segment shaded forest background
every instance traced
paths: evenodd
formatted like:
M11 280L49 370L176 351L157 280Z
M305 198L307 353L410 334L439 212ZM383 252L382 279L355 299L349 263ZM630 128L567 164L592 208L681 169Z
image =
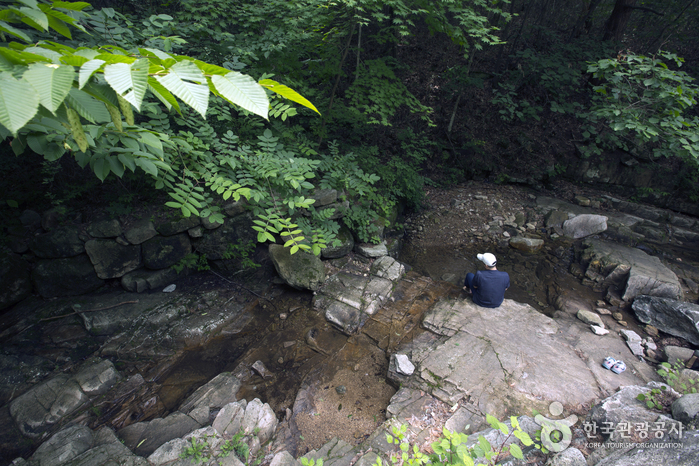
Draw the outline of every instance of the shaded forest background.
M145 106L137 117L140 126L181 137L191 150L179 150L171 163L181 172L200 157L230 157L232 148L265 144L276 157L274 169L284 171L284 149L317 162L318 179L332 180L365 196L347 222L366 225L397 202L419 209L425 185L445 185L474 179L549 187L555 180L575 178L568 168L572 159L590 158L594 166L611 157L657 167L658 178L624 193L637 199L661 203L678 195L691 202L699 200L696 157L698 112L694 95L699 56L699 3L695 0L514 0L510 1L328 0L193 0L171 1L96 0L85 24L90 35L73 35L70 46L149 46L207 61L260 79L270 77L298 91L315 105L322 115L279 98L272 100L269 122L220 100L211 102L206 121L192 111L168 112L154 104ZM67 215L86 206L102 206L115 216L130 213L139 203L164 202L164 193L153 188L153 176L139 170L97 179L92 161L66 156L51 160L28 149L18 157L9 149L10 136L4 140L0 166L4 202L0 214L9 226L23 209L58 209ZM671 123L685 129L686 144L676 142L679 133L656 134ZM602 60L614 61L617 67L600 76L589 68ZM649 76L665 84L649 97ZM669 103L685 99L675 113L661 115ZM256 178L257 173L237 173L237 181ZM623 103L620 115L609 98L611 94ZM644 66L648 68L640 80L630 73ZM681 95L668 96L667 89L679 89ZM367 174L377 174L382 180L375 184Z

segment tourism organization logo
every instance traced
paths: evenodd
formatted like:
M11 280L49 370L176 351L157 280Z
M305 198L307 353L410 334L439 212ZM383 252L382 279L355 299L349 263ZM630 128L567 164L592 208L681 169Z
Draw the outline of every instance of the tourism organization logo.
M571 428L578 420L577 416L573 414L564 419L550 419L538 413L533 420L541 426L541 441L543 446L550 451L558 453L566 449L570 444L572 440L572 433ZM555 417L560 416L563 412L563 405L559 402L552 402L549 407L549 413Z

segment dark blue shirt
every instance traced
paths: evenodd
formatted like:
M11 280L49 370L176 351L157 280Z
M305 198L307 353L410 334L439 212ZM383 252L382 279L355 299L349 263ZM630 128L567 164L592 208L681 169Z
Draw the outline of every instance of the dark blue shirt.
M505 272L494 270L476 271L472 284L474 289L473 294L473 302L480 306L490 308L495 308L500 306L504 299L504 292L510 285L509 275Z

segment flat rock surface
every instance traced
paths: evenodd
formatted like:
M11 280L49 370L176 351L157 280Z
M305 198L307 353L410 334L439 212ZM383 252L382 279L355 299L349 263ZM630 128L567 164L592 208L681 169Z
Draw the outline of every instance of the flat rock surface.
M415 380L420 388L451 404L466 398L481 411L499 417L512 412L529 412L533 409L542 410L555 400L575 407L588 404L623 385L642 384L657 377L651 367L633 360L630 352L620 338L601 337L593 334L587 325L566 316L556 321L534 310L531 306L506 299L499 308L489 309L477 306L469 299L439 301L425 316L423 327L442 336L432 347L413 349L411 359L416 365L419 376ZM625 358L630 369L621 374L614 374L600 366L606 355Z

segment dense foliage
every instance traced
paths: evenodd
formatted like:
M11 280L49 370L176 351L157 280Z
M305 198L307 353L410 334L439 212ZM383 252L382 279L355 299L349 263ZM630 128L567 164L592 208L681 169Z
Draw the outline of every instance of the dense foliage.
M520 157L528 157L530 170L543 169L558 177L560 150L596 157L618 149L641 161L669 157L682 160L680 182L696 185L698 143L695 71L699 6L690 0L651 1L607 0L495 0L272 0L264 1L190 0L169 3L102 0L95 9L82 2L6 0L0 16L0 134L18 157L1 154L0 172L16 172L23 158L45 187L46 200L55 206L86 198L100 187L70 166L70 159L105 183L114 183L113 212L158 188L169 197L162 202L186 215L200 215L220 222L223 201L244 197L255 216L258 241L281 240L291 248L318 251L339 231L331 210L314 210L311 195L316 188L336 188L352 203L344 220L365 241L379 241L377 224L399 203L419 208L425 184L483 177L499 180L522 177ZM28 189L6 189L5 201L20 208L37 202Z

